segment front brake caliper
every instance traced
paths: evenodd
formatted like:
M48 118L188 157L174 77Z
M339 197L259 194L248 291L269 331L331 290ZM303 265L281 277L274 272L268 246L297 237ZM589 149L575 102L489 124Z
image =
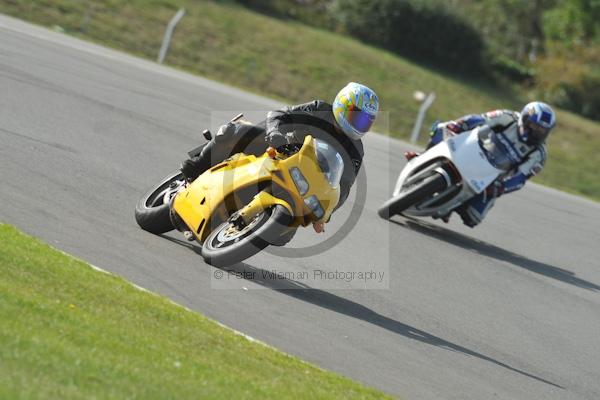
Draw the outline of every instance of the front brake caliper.
M229 222L239 230L243 229L247 224L246 223L246 222L242 216L240 211L237 211L230 216L229 221Z

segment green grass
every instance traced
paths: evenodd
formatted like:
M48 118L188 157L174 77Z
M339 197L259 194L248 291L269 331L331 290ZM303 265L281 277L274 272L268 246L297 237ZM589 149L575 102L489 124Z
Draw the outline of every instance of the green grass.
M71 34L152 59L156 58L166 24L179 7L186 7L187 13L178 26L166 62L171 65L256 92L290 102L299 102L317 98L330 100L341 87L351 80L363 82L378 91L383 111L389 111L389 126L381 123L375 128L394 137L407 138L419 107L411 96L415 90L436 91L437 99L428 114L427 124L435 119L446 120L468 113L481 112L497 108L520 109L526 100L517 98L508 91L451 77L423 67L388 52L373 48L346 37L293 22L279 20L250 11L230 1L216 2L193 0L4 0L0 5L0 12L9 14L48 26L59 25ZM550 157L546 169L536 181L600 200L600 183L596 171L600 169L600 157L594 149L600 148L600 124L565 112L559 112L559 125L549 143Z
M121 278L96 271L83 262L66 255L7 225L0 224L0 399L126 398L219 399L276 399L385 398L383 393L365 387L344 377L319 369L298 359L242 337L206 318L175 305L166 299L137 289Z

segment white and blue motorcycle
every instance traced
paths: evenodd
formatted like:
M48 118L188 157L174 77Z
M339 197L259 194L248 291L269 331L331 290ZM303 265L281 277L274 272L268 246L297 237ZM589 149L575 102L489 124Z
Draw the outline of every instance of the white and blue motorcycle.
M417 157L410 160L400 174L393 192L393 197L383 204L378 211L379 216L386 219L399 214L414 217L429 217L440 218L446 216L473 197L485 190L488 185L513 167L511 162L496 144L492 129L485 125L444 140Z

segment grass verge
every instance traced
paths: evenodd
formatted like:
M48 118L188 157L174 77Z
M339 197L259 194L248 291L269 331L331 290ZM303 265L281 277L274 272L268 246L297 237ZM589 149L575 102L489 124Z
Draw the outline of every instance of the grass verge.
M377 49L340 35L308 27L299 23L278 20L246 9L231 1L165 0L4 0L0 5L1 12L48 26L59 25L68 33L155 60L166 25L179 7L186 7L187 13L176 29L166 62L171 65L256 92L291 102L300 102L316 98L329 99L350 80L366 83L378 92L384 110L389 111L389 127L378 126L379 130L396 137L407 138L419 106L412 98L414 90L435 91L438 97L428 114L427 124L435 119L446 120L466 114L498 108L520 109L525 101L506 92L464 79L460 80L423 67L388 52ZM600 182L596 173L600 165L600 128L600 124L560 110L558 114L559 125L549 144L550 154L546 169L535 181L600 200Z
M0 399L34 398L153 398L276 399L385 398L384 394L275 350L247 339L198 314L186 310L161 297L137 289L119 277L98 272L85 263L62 253L8 225L0 224Z

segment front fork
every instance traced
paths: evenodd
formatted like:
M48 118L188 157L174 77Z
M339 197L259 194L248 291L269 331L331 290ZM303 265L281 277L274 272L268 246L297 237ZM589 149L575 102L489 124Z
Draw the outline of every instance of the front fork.
M241 218L244 224L248 224L260 213L264 211L268 208L277 205L281 205L286 208L291 215L293 215L293 210L289 203L281 199L274 196L270 193L266 191L262 191L255 195L249 203L237 212L237 217Z

